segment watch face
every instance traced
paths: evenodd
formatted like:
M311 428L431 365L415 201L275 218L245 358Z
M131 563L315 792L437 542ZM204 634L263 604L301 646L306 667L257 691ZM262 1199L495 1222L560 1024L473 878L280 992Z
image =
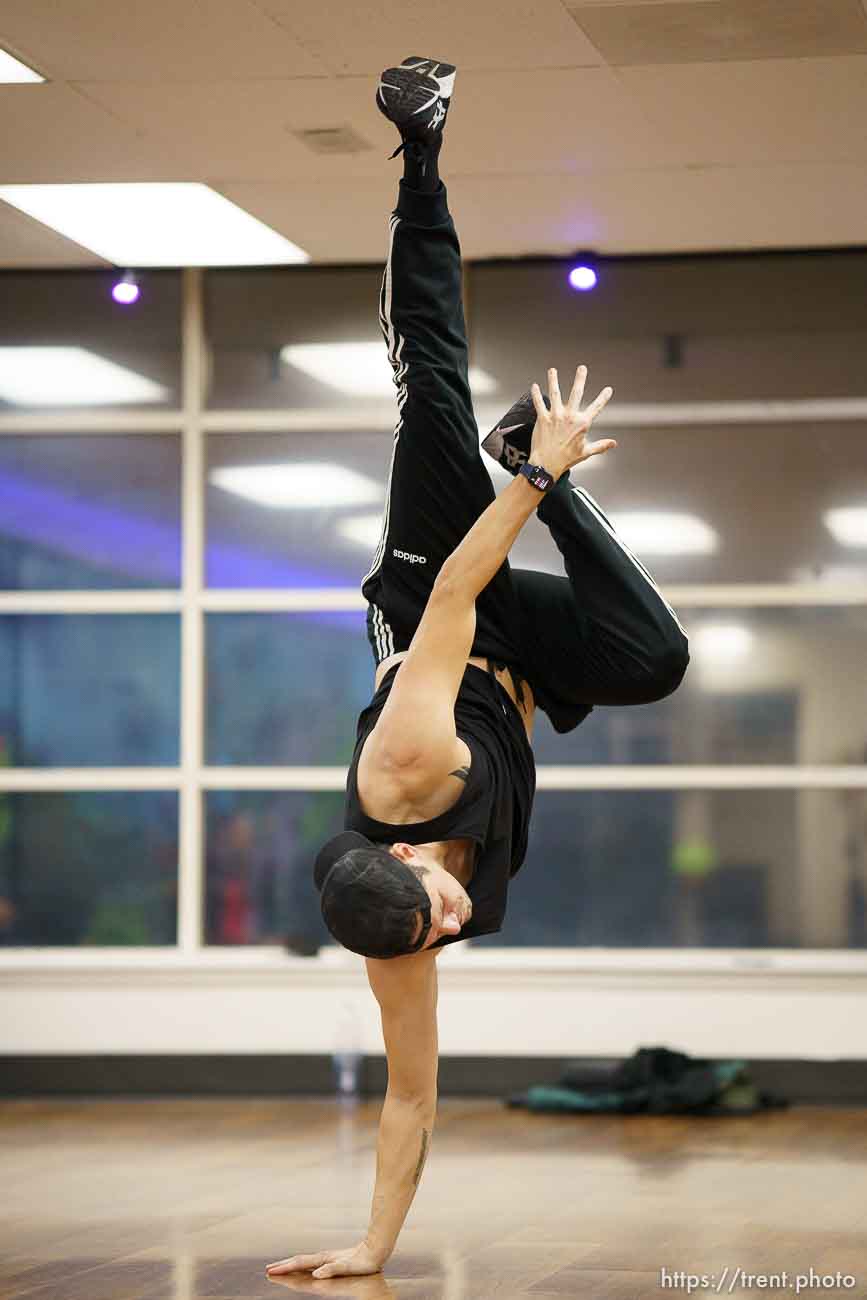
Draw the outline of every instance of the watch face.
M546 490L551 487L554 482L553 476L541 466L526 464L522 467L520 472L524 474L534 486L541 490Z

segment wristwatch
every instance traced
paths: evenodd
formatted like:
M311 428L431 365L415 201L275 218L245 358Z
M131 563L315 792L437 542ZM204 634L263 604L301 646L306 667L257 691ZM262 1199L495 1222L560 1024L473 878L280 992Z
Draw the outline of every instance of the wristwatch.
M549 490L555 483L555 477L542 467L525 462L520 467L518 473L522 475L536 488L543 493Z

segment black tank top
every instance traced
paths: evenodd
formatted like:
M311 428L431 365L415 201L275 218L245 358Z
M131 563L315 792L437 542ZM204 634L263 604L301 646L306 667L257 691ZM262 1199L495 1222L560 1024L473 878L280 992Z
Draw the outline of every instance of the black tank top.
M522 865L526 852L529 821L535 790L534 758L519 709L493 674L476 665L467 665L454 706L456 733L469 747L472 759L469 777L455 805L423 823L388 824L370 817L361 809L357 786L357 767L363 744L378 721L401 663L396 664L387 672L371 701L358 718L356 743L348 773L344 826L379 842L416 844L466 838L477 843L474 873L466 889L473 903L472 917L458 935L442 936L432 947L500 930L505 914L509 881Z

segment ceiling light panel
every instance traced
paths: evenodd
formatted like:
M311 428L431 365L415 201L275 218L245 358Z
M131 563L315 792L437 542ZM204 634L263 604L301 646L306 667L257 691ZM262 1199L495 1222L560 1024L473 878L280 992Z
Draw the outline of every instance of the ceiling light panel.
M383 398L394 394L393 373L387 354L384 342L366 341L360 342L316 343L286 345L281 351L281 359L320 383L336 389L348 395L359 397ZM469 380L474 393L483 395L496 391L498 385L491 375L477 367L470 367Z
M640 556L710 555L715 553L719 546L718 534L704 520L692 514L658 511L623 511L612 514L612 521L617 532L625 543Z
M867 504L859 506L834 508L825 512L823 521L839 545L851 547L867 547Z
M0 186L0 198L32 217L107 260L123 266L148 267L221 266L293 264L309 261L309 254L203 183L174 183L149 183L30 185Z
M44 82L45 78L4 50L0 49L0 84L39 83Z
M341 521L337 527L338 534L346 540L371 550L375 549L381 538L383 518L381 514L365 514L350 517Z
M751 629L744 624L733 623L729 624L705 624L692 631L690 635L690 648L702 659L716 663L726 663L742 659L751 652L754 642L754 637Z
M20 347L0 347L0 399L14 406L90 406L163 402L168 398L168 389L146 377L80 347L24 346Z
M218 468L210 474L210 482L215 486L266 507L288 509L317 509L341 506L369 505L382 502L383 488L377 481L335 463L298 462L263 465L231 466Z

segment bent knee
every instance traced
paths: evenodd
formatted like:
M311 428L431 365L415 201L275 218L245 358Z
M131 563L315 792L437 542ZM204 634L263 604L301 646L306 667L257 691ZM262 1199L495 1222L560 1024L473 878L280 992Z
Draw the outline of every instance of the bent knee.
M677 689L683 678L690 660L687 637L676 628L673 633L662 640L649 659L646 677L646 686L648 691L647 702L654 702L667 697Z

